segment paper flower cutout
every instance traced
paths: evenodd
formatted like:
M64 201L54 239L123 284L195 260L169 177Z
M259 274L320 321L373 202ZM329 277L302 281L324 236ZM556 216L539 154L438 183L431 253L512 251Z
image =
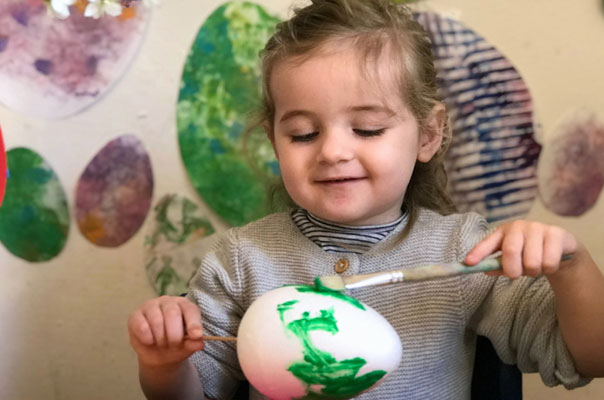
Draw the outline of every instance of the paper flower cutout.
M74 4L76 0L46 0L47 7L50 14L62 19L68 18L70 14L69 7Z
M106 14L115 17L121 15L124 8L128 8L133 4L141 0L43 0L47 7L49 14L61 19L67 19L70 15L70 6L76 5L78 9L83 10L84 16L96 19L100 18ZM159 4L159 0L142 0L143 4L149 7L153 5Z
M84 16L89 17L96 19L100 18L105 14L116 17L122 13L122 4L117 0L90 0L84 12Z

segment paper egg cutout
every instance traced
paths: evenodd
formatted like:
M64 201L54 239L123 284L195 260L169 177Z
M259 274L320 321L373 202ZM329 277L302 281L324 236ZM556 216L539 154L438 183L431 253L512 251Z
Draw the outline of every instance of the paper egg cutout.
M238 359L244 374L252 386L267 397L277 400L312 398L344 399L353 397L376 386L399 365L402 354L402 345L397 333L385 318L368 306L353 298L337 292L316 290L310 286L287 286L267 292L252 303L244 315L238 331L237 348Z
M444 160L448 178L448 190L459 212L474 211L484 215L488 222L493 222L522 217L528 213L537 194L537 166L541 148L536 139L539 127L534 114L532 96L526 83L510 59L477 32L458 20L428 12L417 13L417 19L430 35L439 85L450 116L453 136Z
M7 153L7 162L10 167L10 177L7 183L5 197L0 210L0 241L13 255L30 262L42 262L50 260L60 254L64 247L68 236L70 221L70 216L66 194L57 174L49 163L33 150L21 147L11 149Z
M209 240L202 240L213 233L214 229L210 221L200 207L186 197L172 193L163 196L154 207L152 220L148 227L144 242L144 265L148 277L158 295L179 295L188 291L188 282L201 264L200 254L205 254L208 250Z
M604 121L595 113L586 109L577 109L564 115L554 128L545 147L539 165L539 192L542 201L546 208L555 213L562 216L581 216L596 204L604 187Z
M195 38L183 69L178 98L177 118L178 140L183 163L192 184L207 205L230 225L239 226L265 216L267 212L266 182L275 179L279 174L279 168L271 146L260 126L246 141L244 131L249 119L249 111L256 108L261 98L261 73L258 53L272 34L279 19L271 15L260 5L249 2L234 1L225 3L211 13L200 29Z
M119 17L106 16L98 19L84 17L82 5L86 3L80 0L71 9L71 16L64 20L49 17L44 2L40 0L1 0L0 8L0 102L11 109L31 117L50 119L64 118L76 114L98 102L124 76L143 41L150 14L146 7L133 7Z
M106 144L94 157L86 167L79 179L76 189L76 202L75 207L77 223L81 233L91 242L97 245L107 247L117 247L129 240L138 230L144 221L150 208L154 182L150 159L141 141L135 135L123 135Z

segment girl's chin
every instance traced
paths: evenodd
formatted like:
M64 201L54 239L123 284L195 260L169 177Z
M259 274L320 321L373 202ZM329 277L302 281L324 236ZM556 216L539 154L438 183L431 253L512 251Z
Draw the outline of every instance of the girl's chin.
M311 210L307 210L313 215L323 220L341 225L356 226L376 225L385 224L392 222L397 219L400 215L392 216L382 214L378 215L361 215L352 213L332 212L327 212L323 210L316 212Z

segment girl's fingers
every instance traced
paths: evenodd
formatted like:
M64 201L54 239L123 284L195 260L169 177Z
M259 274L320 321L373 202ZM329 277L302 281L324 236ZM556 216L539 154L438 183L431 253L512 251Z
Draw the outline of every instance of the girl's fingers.
M130 317L128 321L128 327L130 334L131 338L133 338L144 345L149 346L154 344L154 338L147 320L144 316L140 310L136 310Z
M508 229L501 243L501 254L503 273L506 276L513 279L520 277L523 273L522 260L522 251L524 244L524 235L522 231L518 229Z
M560 259L563 254L576 252L578 245L574 236L561 228L534 222L522 221L513 221L500 226L488 236L477 244L467 255L463 262L469 265L473 265L490 255L501 249L503 273L493 272L487 274L492 276L503 275L514 279L524 275L534 277L542 274L551 274L556 272L560 266Z
M574 246L569 246L568 252L574 251L576 244L574 237L573 237L565 231L556 227L549 227L545 234L545 244L543 252L543 257L542 266L544 274L551 274L557 271L560 265L560 259L565 250L564 246L566 241L570 242L569 244L575 244Z
M201 340L197 339L195 340L191 340L187 339L184 343L184 348L187 352L191 353L203 350L205 346L205 342Z
M182 343L184 335L183 320L183 316L181 312L181 309L176 302L167 302L161 305L161 308L164 320L167 346L172 347L176 347Z
M504 236L503 230L499 228L498 228L474 246L474 248L465 256L464 262L469 265L473 265L479 262L489 255L499 250Z
M153 336L155 344L160 347L164 347L167 345L165 331L164 322L164 318L161 309L159 305L159 301L152 301L143 306L143 314L147 321L151 329Z
M198 307L193 303L187 299L183 299L179 304L181 312L183 317L184 325L186 330L186 334L192 339L199 339L202 337L203 331L201 320L201 315Z
M524 238L524 247L522 251L522 257L521 259L524 275L535 277L541 274L542 269L544 242L543 229L541 226L535 225L529 231Z

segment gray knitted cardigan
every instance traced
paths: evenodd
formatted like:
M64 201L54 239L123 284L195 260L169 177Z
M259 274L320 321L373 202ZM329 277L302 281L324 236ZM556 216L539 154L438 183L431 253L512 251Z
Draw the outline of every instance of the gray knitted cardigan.
M480 334L489 337L504 362L517 364L523 372L539 372L546 385L564 384L568 389L585 384L589 381L578 375L561 335L555 315L554 296L546 279L525 277L515 280L478 274L441 280L371 288L355 291L353 296L369 305L384 316L398 333L402 341L403 357L400 366L382 384L357 398L362 399L469 399L476 335ZM403 241L398 237L406 223L406 219L384 239L362 255L324 252L300 232L287 213L274 214L240 228L233 228L218 236L210 251L203 255L201 265L190 284L189 298L200 306L205 332L209 335L236 336L240 319L251 303L265 292L286 284L311 284L317 275L334 274L334 265L343 257L351 264L344 274L366 273L407 267L421 264L459 261L487 231L487 225L481 217L473 213L444 216L423 209L410 234ZM215 399L229 399L243 376L238 364L235 345L223 342L208 342L202 352L195 353L191 358L199 373L206 395ZM252 400L265 398L252 388L249 393Z

